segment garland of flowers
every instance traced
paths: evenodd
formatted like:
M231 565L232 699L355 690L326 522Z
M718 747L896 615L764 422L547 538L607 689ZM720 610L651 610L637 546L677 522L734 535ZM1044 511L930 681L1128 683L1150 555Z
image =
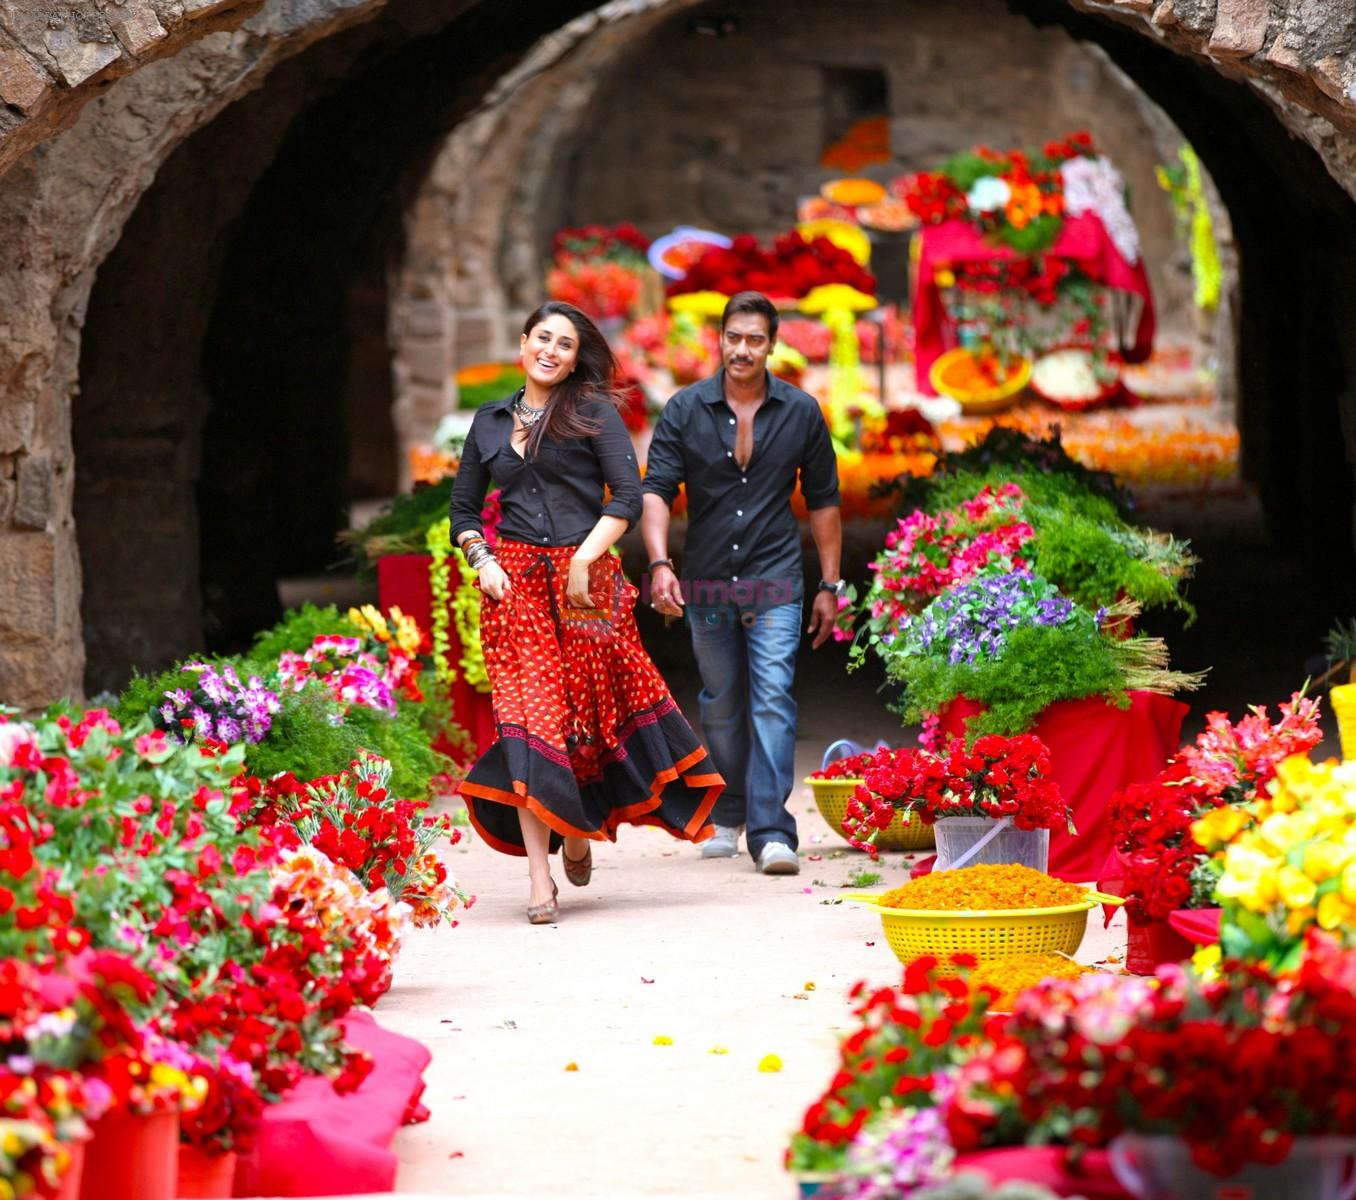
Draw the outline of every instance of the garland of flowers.
M472 687L483 693L491 692L491 684L485 663L480 632L480 595L476 583L476 572L469 566L461 549L450 545L450 519L444 519L429 528L426 544L432 559L429 578L433 595L432 638L436 677L448 685L457 679L457 673L450 660L449 622L453 620L461 648L459 663L462 678ZM454 595L451 591L449 559L455 560L461 579Z
M432 594L431 637L436 678L448 686L456 681L457 675L449 656L450 579L449 558L452 552L450 533L450 518L445 518L431 525L426 534L426 547L432 559L429 575Z

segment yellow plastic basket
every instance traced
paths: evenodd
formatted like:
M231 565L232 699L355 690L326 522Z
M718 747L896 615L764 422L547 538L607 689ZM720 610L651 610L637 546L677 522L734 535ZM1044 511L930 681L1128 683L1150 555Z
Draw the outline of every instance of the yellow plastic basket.
M848 802L852 797L856 787L864 782L861 778L822 779L808 778L804 781L811 787L816 805L827 823L841 836L847 837L843 824ZM892 823L878 834L875 844L878 849L890 851L910 851L929 850L935 847L934 828L916 817L906 824L897 813Z
M1074 956L1084 938L1088 912L1100 904L1123 904L1123 899L1090 890L1084 899L1067 905L1028 909L956 911L899 909L880 906L878 894L852 893L844 898L867 905L880 915L885 938L898 959L904 964L926 954L938 957L941 971L947 970L947 956L964 951L982 959L1025 954L1060 953Z

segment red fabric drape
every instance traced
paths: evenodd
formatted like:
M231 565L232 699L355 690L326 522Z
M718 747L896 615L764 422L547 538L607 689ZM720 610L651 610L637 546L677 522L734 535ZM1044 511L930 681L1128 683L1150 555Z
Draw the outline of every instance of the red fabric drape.
M1188 706L1171 698L1145 692L1132 692L1130 706L1123 710L1099 698L1059 702L1044 710L1031 731L1047 745L1051 754L1052 775L1072 809L1077 835L1058 830L1051 833L1050 874L1081 883L1099 878L1111 849L1111 832L1106 812L1111 795L1129 785L1147 780L1160 771L1179 746L1180 729ZM942 735L964 735L966 718L980 710L980 705L962 696L941 714Z
M915 334L916 387L925 395L935 395L929 375L934 360L954 345L935 275L959 262L1014 259L1021 256L1007 246L993 244L964 219L955 218L921 229L917 280L912 311ZM1087 213L1066 219L1048 254L1074 263L1092 279L1114 289L1139 296L1143 303L1132 345L1122 351L1126 362L1144 362L1151 352L1155 328L1155 315L1150 285L1143 257L1133 265L1125 259L1111 240L1097 215Z
M431 557L424 555L392 555L378 559L379 604L384 611L397 606L427 631L431 629L433 596L429 576ZM474 743L473 759L481 754L494 742L496 734L490 694L480 692L466 683L460 674L452 688L454 718L470 736ZM449 622L449 657L455 667L460 657L461 649L454 622ZM466 753L458 753L445 742L436 747L462 762L469 761ZM454 590L458 579L454 564L452 579Z
M340 1097L326 1078L308 1076L279 1103L267 1108L254 1150L237 1164L234 1193L236 1197L285 1197L349 1195L392 1191L398 1162L390 1147L394 1135L414 1107L423 1088L422 1075L432 1056L421 1043L381 1028L368 1013L354 1012L343 1021L347 1043L372 1055L375 1069L355 1092Z

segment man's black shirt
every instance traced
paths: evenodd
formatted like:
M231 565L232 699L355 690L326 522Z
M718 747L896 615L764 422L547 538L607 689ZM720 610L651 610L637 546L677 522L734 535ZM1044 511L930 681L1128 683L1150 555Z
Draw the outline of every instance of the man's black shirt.
M686 485L689 524L681 575L691 604L716 604L727 598L742 606L761 608L803 596L803 572L799 524L789 503L798 478L809 510L840 504L835 454L817 400L773 375L768 375L766 398L754 415L752 457L744 470L735 462L736 417L724 398L724 370L675 394L662 413L649 448L643 490L672 504L680 485Z

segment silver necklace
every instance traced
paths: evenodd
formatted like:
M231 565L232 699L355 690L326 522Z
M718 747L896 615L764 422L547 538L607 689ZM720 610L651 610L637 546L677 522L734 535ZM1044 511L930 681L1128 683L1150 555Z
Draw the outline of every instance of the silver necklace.
M513 408L524 429L531 429L545 415L546 407L535 408L527 404L524 395L520 394L514 401Z

